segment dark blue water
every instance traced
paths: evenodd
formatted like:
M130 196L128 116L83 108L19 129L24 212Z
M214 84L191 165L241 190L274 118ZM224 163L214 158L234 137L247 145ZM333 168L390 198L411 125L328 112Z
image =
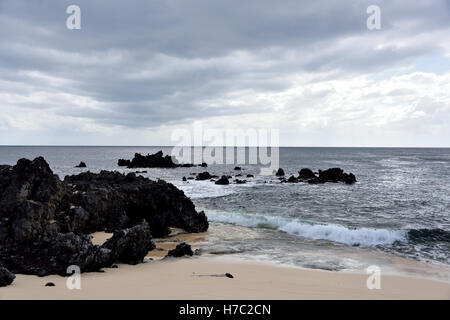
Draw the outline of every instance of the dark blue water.
M199 209L203 209L212 223L206 250L212 253L229 253L262 258L305 266L329 269L343 269L358 266L358 261L348 257L353 254L372 253L385 253L443 265L450 265L450 242L444 239L450 233L450 149L378 148L280 148L280 165L289 176L306 167L314 170L339 167L356 175L358 182L352 185L330 183L321 185L297 184L281 184L275 176L259 176L261 166L244 164L242 174L255 174L245 185L218 186L209 181L195 181L181 182L182 177L206 170L203 168L148 169L144 176L168 180L184 190L193 200ZM162 149L167 154L173 148L147 147L0 147L0 164L13 164L21 157L32 158L43 155L54 171L62 177L88 170L95 172L103 169L127 172L135 170L119 168L116 160L120 158L132 158L135 152L152 153ZM439 240L428 238L410 239L408 230L437 229L445 237ZM207 170L213 174L238 174L233 169L236 164L208 166ZM73 168L80 161L87 162L88 169Z

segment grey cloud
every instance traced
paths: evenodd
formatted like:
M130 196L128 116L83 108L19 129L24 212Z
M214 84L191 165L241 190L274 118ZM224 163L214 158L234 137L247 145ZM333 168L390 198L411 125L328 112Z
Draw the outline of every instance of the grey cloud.
M374 1L310 1L288 0L279 2L270 0L224 1L191 0L143 1L76 1L82 10L82 30L70 31L65 28L66 9L73 1L36 1L0 0L0 93L29 96L37 92L44 92L56 100L50 101L19 101L14 104L16 108L48 110L58 116L76 117L108 126L115 125L126 127L152 127L164 123L176 123L194 119L221 116L271 113L274 108L243 101L240 108L232 108L226 101L229 95L242 90L258 93L274 93L289 89L295 76L302 73L317 73L316 77L336 78L384 71L412 63L421 55L441 54L442 48L439 42L414 42L416 35L449 30L450 25L448 1ZM383 28L377 32L366 29L366 7L375 3L381 7ZM64 100L64 94L88 98L97 103L99 107L81 106ZM376 45L394 41L392 45L375 50ZM218 101L222 106L210 106L204 101ZM396 39L407 42L402 47L396 47ZM31 77L30 72L37 72L39 76Z

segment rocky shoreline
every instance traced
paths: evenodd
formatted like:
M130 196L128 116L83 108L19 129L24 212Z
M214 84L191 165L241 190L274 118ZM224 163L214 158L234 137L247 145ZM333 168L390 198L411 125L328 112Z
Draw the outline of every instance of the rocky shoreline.
M193 203L184 193L173 185L162 180L154 181L132 173L124 174L112 171L103 171L99 173L83 172L77 175L66 176L62 182L52 171L44 158L40 157L33 160L20 159L15 166L4 165L0 166L0 286L10 285L14 279L14 273L31 274L41 276L52 274L67 275L67 268L72 265L78 266L81 272L99 271L103 268L110 267L116 262L135 264L142 262L147 253L155 248L153 237L161 238L169 235L171 227L179 228L191 233L205 232L208 228L208 221L204 212L197 212ZM316 173L306 168L300 170L298 176L291 176L286 180L284 169L280 168L275 175L279 177L280 183L294 183L303 182L314 184L333 182L356 183L356 178L352 173L348 174L339 168L332 168ZM169 156L164 157L161 151L151 155L143 156L136 154L133 160L119 160L119 165L126 165L131 168L140 167L156 167L171 168L185 165L174 164ZM208 180L220 185L228 185L232 176L217 176L205 171L196 175L195 180ZM113 236L101 245L93 245L90 234L98 231L113 232ZM172 252L171 255L178 256L184 253L191 254L190 246ZM234 183L240 184L248 182L237 178L244 176L240 173L235 176ZM237 172L244 169L236 167ZM248 173L247 178L254 177Z
M205 232L208 228L208 222L204 212L197 212L192 201L173 185L162 180L155 181L130 173L126 175L117 172L103 171L97 174L88 172L66 177L63 182L54 174L43 157L39 157L33 160L20 159L15 166L0 165L0 285L8 285L12 273L32 274L42 276L53 274L66 275L67 266L77 265L82 272L97 271L110 266L117 261L132 264L141 262L146 254L155 247L152 237L163 237L169 234L169 227L181 228L189 232ZM97 231L115 232L113 237L101 246L92 244L89 234Z

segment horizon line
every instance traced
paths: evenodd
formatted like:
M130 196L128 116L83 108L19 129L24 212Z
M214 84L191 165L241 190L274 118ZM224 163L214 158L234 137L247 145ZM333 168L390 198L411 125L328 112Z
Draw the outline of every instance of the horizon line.
M164 148L175 147L179 147L183 148L188 147L194 148L205 147L215 148L219 147L226 148L254 148L275 147L273 146L186 146L164 145L37 145L24 145L26 144L8 145L0 144L0 147L121 147L150 148L159 147ZM449 149L450 146L317 146L283 145L277 147L282 148L390 148L429 149Z

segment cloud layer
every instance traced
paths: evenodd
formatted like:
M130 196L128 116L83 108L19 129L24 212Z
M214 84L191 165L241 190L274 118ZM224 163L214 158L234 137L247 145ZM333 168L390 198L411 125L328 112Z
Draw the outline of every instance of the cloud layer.
M68 30L65 23L67 6L73 1L40 1L0 0L0 144L34 144L171 145L171 132L177 128L189 128L194 120L203 120L206 126L219 129L250 127L251 128L280 128L281 145L365 146L449 146L450 128L450 9L448 1L310 1L291 0L278 2L269 0L227 1L190 0L186 1L77 1L82 13L81 30ZM382 29L371 31L366 28L367 8L372 3L381 7Z

